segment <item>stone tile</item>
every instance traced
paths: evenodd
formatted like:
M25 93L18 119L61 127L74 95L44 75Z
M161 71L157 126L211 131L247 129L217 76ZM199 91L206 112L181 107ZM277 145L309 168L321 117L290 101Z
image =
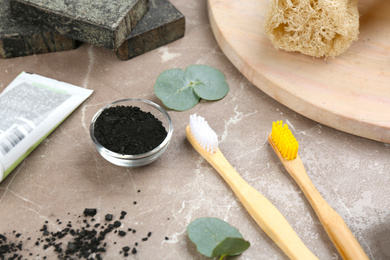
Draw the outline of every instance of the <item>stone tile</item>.
M167 0L150 0L150 9L141 20L129 36L127 37L125 42L120 46L116 52L118 57L123 60L127 60L172 42L184 36L185 32L185 16Z
M31 25L18 23L11 18L10 5L9 7L10 0L0 0L0 58L11 58L36 54L70 50L75 48L79 45L74 39L64 36L50 29L41 29Z
M148 0L126 0L104 1L74 0L11 0L11 8L13 17L29 22L37 26L47 25L60 33L81 41L115 50L120 46L148 9Z

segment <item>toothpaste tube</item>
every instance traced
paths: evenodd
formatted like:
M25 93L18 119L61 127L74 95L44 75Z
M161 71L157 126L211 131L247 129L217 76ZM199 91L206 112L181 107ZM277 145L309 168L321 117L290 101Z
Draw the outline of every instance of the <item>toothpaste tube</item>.
M69 115L84 101L91 95L93 91L55 80L34 74L22 72L4 90L0 95L0 181L7 177L18 164L22 161Z

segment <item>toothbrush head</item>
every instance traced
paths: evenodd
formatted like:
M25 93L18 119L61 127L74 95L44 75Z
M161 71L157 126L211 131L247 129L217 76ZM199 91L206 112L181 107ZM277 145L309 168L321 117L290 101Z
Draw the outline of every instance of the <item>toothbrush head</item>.
M283 121L276 121L278 122L273 122L271 136L271 138L276 147L284 159L288 160L293 160L297 157L299 145L298 142L293 135L287 124L283 125Z
M194 114L190 116L190 122L189 126L190 126L191 133L195 139L203 149L212 154L216 152L218 147L218 137L215 131L212 129L204 118L195 114Z

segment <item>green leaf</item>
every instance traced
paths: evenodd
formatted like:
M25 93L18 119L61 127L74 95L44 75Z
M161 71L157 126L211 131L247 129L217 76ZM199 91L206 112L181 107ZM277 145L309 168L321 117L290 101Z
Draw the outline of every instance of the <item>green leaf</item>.
M244 251L250 246L249 242L245 241L239 231L228 223L222 220L215 218L201 218L195 220L188 225L187 230L188 235L191 241L197 246L197 250L202 254L206 256L211 257L226 255L236 255L240 254Z
M229 237L227 237L220 243L214 248L212 256L217 256L224 255L224 254L232 256L241 254L242 252L246 250L250 247L250 243L241 238Z
M229 87L222 72L212 67L204 65L191 65L184 71L180 69L170 69L163 72L158 76L154 86L154 93L163 103L168 108L180 111L187 110L195 106L199 102L201 98L207 100L218 100L224 97L229 92Z
M179 69L170 69L161 73L158 77L154 86L154 90L155 94L163 103L167 107L175 110L182 111L187 110L195 106L200 100L200 99L194 92L187 79L185 74L183 70Z
M223 98L229 91L229 87L226 81L224 74L218 70L212 67L205 65L190 65L185 71L188 79L193 83L193 87L196 94L201 98L207 100L218 100Z

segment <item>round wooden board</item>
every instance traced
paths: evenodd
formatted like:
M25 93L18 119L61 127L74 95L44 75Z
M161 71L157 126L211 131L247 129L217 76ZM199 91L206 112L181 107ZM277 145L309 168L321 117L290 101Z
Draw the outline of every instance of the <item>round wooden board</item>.
M320 123L348 133L390 144L390 1L376 0L359 0L360 24L359 40L353 43L351 47L344 53L334 58L323 59L315 58L298 53L286 52L275 48L264 33L263 25L268 6L269 0L208 0L208 9L211 26L218 43L225 54L241 73L256 86L274 99L300 114Z

